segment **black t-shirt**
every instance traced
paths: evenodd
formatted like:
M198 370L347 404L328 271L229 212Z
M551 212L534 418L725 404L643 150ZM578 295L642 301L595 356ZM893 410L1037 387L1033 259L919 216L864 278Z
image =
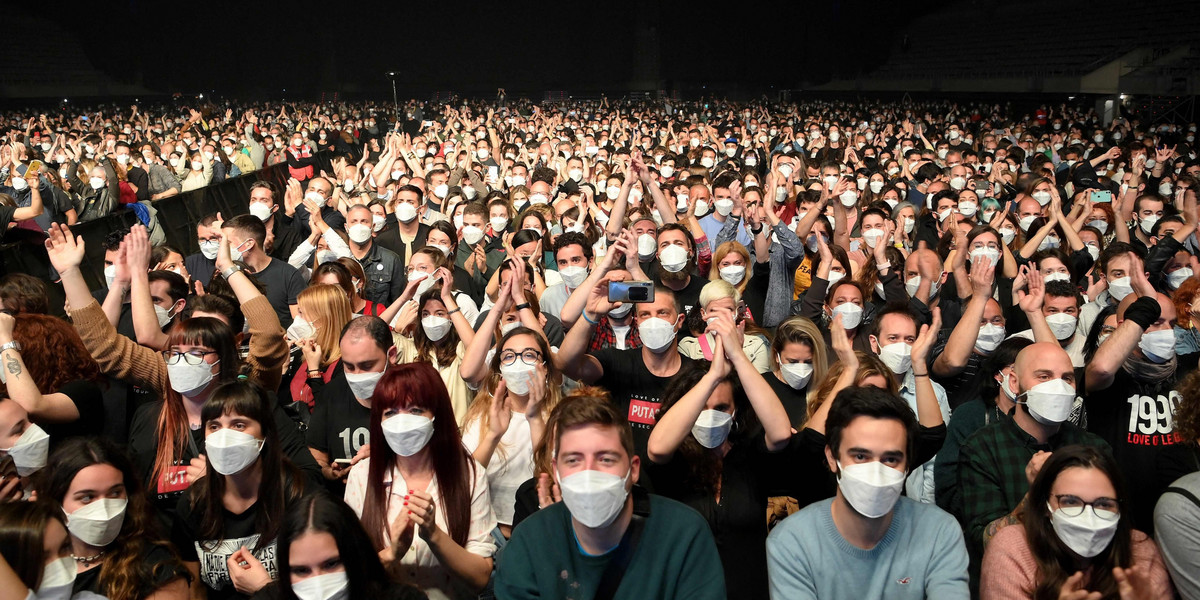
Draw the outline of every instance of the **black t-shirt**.
M286 328L293 322L289 306L297 304L297 296L307 285L297 269L283 261L273 258L268 266L254 275L255 279L265 287L264 294L276 312L282 326Z
M625 415L632 429L635 451L646 462L646 450L649 434L656 421L665 389L675 374L667 377L660 377L651 373L646 366L642 356L642 349L619 350L614 348L607 348L591 353L601 364L603 374L596 384L609 390L619 413ZM679 373L695 364L692 359L682 356ZM667 352L677 352L673 346Z
M141 586L136 592L136 598L146 598L168 583L178 578L190 578L189 573L170 549L162 544L147 544L138 567L153 575L142 582ZM100 576L103 565L78 574L73 584L72 595L85 591L103 596L107 592L100 586Z
M136 410L130 429L129 447L135 467L150 490L150 499L166 520L174 514L179 497L187 490L186 469L191 460L204 452L204 439L202 429L191 430L190 440L186 440L181 455L177 456L168 470L157 482L151 482L158 446L158 420L163 407L163 400L143 405ZM287 458L306 475L308 484L315 490L323 481L323 476L295 423L280 406L276 406L273 414L281 449Z
M370 409L359 402L352 393L340 368L316 397L311 417L305 435L307 446L328 455L330 461L353 458L362 447L370 443L369 425L370 421ZM339 482L326 481L325 485L333 495L344 491L344 486Z
M250 597L237 592L229 576L227 561L230 556L244 546L260 561L274 580L278 577L277 552L277 540L262 540L255 522L263 506L257 502L238 515L223 508L221 539L201 539L199 531L202 527L203 511L198 507L192 508L188 494L179 498L173 523L171 538L184 562L199 562L200 581L207 589L207 599L212 600Z
M127 301L122 303L118 320L115 328L119 334L135 341L137 340L135 331L133 326L131 304ZM110 289L106 287L93 291L92 295L102 307Z
M73 437L100 435L105 431L106 421L106 410L103 394L99 386L89 381L75 381L62 385L58 391L68 397L75 406L80 415L77 420L66 423L46 423L41 426L50 437L52 447Z
M785 479L785 470L766 452L760 428L757 434L734 442L722 465L720 492L721 500L717 503L716 496L697 485L690 464L677 452L671 461L665 464L646 463L646 470L652 475L657 493L688 505L703 516L711 529L724 568L727 597L732 600L768 598L766 555L767 522L764 518L769 492L779 488Z
M800 390L794 389L771 371L762 375L782 403L787 413L792 427L798 431L802 429L807 419L807 402L806 397L808 386L812 384L811 378L808 385Z
M1110 444L1114 457L1126 476L1126 486L1132 501L1133 524L1136 529L1151 534L1154 528L1153 513L1158 498L1164 488L1157 476L1156 465L1160 454L1167 448L1184 442L1175 431L1174 422L1175 408L1182 398L1176 388L1179 378L1196 368L1197 355L1180 358L1174 376L1161 381L1144 382L1134 379L1125 368L1118 369L1109 388L1089 394L1085 399L1089 431L1096 434Z
M209 259L201 253L196 253L185 257L185 266L192 279L200 281L203 286L208 287L214 274L215 266L215 259Z
M693 273L690 277L688 285L682 290L674 292L682 313L686 314L694 307L699 306L699 298L701 290L709 282Z
M12 223L17 207L13 206L0 205L0 236L8 231L8 225Z
M930 371L934 381L944 388L949 406L953 410L966 402L978 397L985 378L980 376L980 371L983 361L986 357L976 352L972 351L962 371L949 377L940 377ZM940 347L934 349L931 364L938 358L945 348L944 341Z

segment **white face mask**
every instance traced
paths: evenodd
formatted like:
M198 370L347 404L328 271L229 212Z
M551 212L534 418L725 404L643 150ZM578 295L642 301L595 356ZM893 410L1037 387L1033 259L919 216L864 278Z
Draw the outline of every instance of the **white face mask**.
M999 230L1002 237L1002 240L1005 245L1011 244L1015 238L1017 232L1011 228L1003 228Z
M988 323L980 327L975 346L976 350L985 355L992 353L1004 339L1006 332L1004 327L996 324Z
M863 239L867 246L874 249L886 234L885 230L878 228L867 230L862 232Z
M1052 196L1050 192L1044 191L1036 191L1031 195L1041 206L1045 206L1051 202Z
M508 223L508 219L504 217L493 217L489 219L489 223L491 227L494 232L499 233L503 231L507 228Z
M746 270L744 266L733 265L718 269L720 278L731 285L737 285L741 283L745 276Z
M219 242L214 240L215 241L203 241L199 242L199 248L206 259L211 260L215 259L219 250Z
M89 180L90 187L95 190L99 190L105 187L106 183L104 179L99 177L90 177Z
M1045 275L1043 279L1045 283L1048 283L1056 281L1070 282L1071 279L1069 273L1059 272L1049 274Z
M700 217L704 216L708 213L709 207L708 202L702 199L697 199L693 213L696 217Z
M253 202L249 204L249 213L264 222L270 218L272 213L270 205L260 202Z
M845 273L841 271L833 271L831 270L829 274L828 280L828 284L827 289L831 289L834 285L845 277Z
M76 510L72 513L67 514L67 529L78 539L92 546L103 547L113 542L119 534L122 526L128 501L123 498L107 498L94 501Z
M1077 317L1066 313L1056 313L1046 317L1046 321L1054 334L1057 340L1062 341L1068 339L1074 334L1077 324Z
M710 169L714 166L715 162L712 157L706 156L702 157L700 162L703 167L707 169Z
M779 165L778 169L781 176L785 179L793 173L794 167L789 163L786 163Z
M287 338L294 342L310 339L315 335L316 331L314 326L302 317L296 317L286 331Z
M1109 281L1108 291L1111 297L1118 302L1122 301L1126 297L1133 292L1131 284L1131 280L1129 276L1119 278Z
M675 338L675 329L672 323L660 318L654 317L645 320L638 324L638 331L644 347L659 355L669 349Z
M700 445L710 449L719 447L726 441L733 425L733 415L722 411L712 410L702 410L690 431Z
M470 245L474 245L480 242L484 236L483 230L478 227L470 225L468 225L461 228L462 230L463 241Z
M1030 415L1039 422L1046 425L1054 425L1064 422L1069 417L1076 395L1075 388L1061 379L1053 379L1034 386L1024 393L1025 398L1024 403Z
M291 584L291 589L299 600L343 600L348 597L348 575L344 570L310 577Z
M657 245L656 238L650 234L641 234L638 238L638 251L639 257L643 260L647 260L655 255L656 243Z
M30 424L12 447L3 451L12 459L18 475L24 477L30 475L44 467L47 461L49 442L49 435L36 424Z
M1172 290L1178 289L1183 283L1194 275L1192 269L1188 267L1183 267L1167 274L1168 283Z
M878 181L871 181L868 185L872 193L877 194L881 192L884 186L884 182Z
M605 191L608 198L614 200L619 196L621 187L616 186L608 186ZM531 199L532 202L532 196Z
M730 215L733 209L734 203L732 199L719 199L714 202L714 204L717 213L724 217Z
M839 199L842 205L847 208L854 206L858 199L858 194L853 190L848 190L840 194Z
M585 280L589 273L586 268L579 266L570 266L559 269L559 273L567 287L571 289L577 289Z
M77 576L77 568L74 560L70 555L52 561L43 568L41 582L34 596L37 600L66 600L72 596L74 582Z
M1139 341L1139 347L1149 360L1158 364L1165 363L1176 356L1176 341L1173 329L1145 332Z
M417 218L417 209L410 202L400 202L396 205L395 212L396 218L403 223L410 223Z
M214 376L212 369L217 363L210 363L203 361L198 365L187 364L186 359L181 357L176 364L167 364L168 375L172 389L183 396L190 397L196 396L206 388L212 380Z
M661 177L665 179L668 179L673 176L674 172L673 168L669 166L662 166L659 170Z
M1038 217L1035 215L1028 215L1019 219L1019 224L1020 228L1024 231L1029 232L1029 228Z
M845 302L833 308L832 312L833 316L842 315L842 325L844 329L853 329L860 325L863 311L862 307L851 302Z
M1094 262L1098 261L1100 252L1099 246L1094 243L1085 243L1085 248L1088 253L1092 258Z
M26 189L29 187L27 181L23 179L18 176L14 176L12 180L12 185L17 191L21 191Z
M446 318L434 315L430 315L421 319L421 326L426 336L433 342L439 342L448 334L453 324L451 320Z
M381 426L387 444L398 456L411 456L422 450L432 436L434 429L433 419L424 416L400 413L382 421Z
M970 201L961 201L958 206L958 212L965 217L970 217L975 215L978 209L977 203Z
M632 470L623 477L599 471L582 470L565 477L558 476L562 498L573 518L581 524L592 529L604 528L611 524L620 513L625 504L628 493L626 482Z
M785 363L777 353L777 361L779 362L781 375L786 383L793 389L798 390L805 388L809 381L813 373L814 369L812 365L808 363Z
M906 281L905 285L907 293L911 297L915 297L922 280L921 275L916 275ZM936 297L939 287L939 281L935 280L930 283L929 298L931 299Z
M880 358L894 374L902 374L906 373L911 369L912 361L911 356L912 346L902 342L898 342L880 347Z
M434 188L434 194L437 198L441 199L445 198L448 192L448 185L443 183L444 184L440 184Z
M217 473L228 476L239 473L254 463L258 458L265 441L254 437L246 433L229 429L222 429L207 436L205 442L206 455L209 463Z
M953 190L958 191L964 189L966 185L966 179L961 176L955 176L950 179L949 184Z
M1102 235L1107 233L1108 225L1106 221L1101 219L1088 221L1088 225L1098 230Z
M373 232L372 230L372 226L362 223L358 223L348 227L347 232L350 240L358 244L364 244L370 239Z
M980 247L971 250L969 256L972 261L977 261L981 258L987 258L993 266L998 264L1000 256L1000 252L998 249L987 247Z
M1075 516L1068 516L1062 509L1054 510L1047 504L1047 508L1051 510L1051 523L1060 540L1069 548L1081 557L1088 558L1095 557L1108 547L1116 533L1120 518L1118 514L1095 510L1093 506L1084 506L1082 512ZM1106 513L1107 519L1099 516L1101 512Z
M526 364L519 358L511 365L501 365L500 372L508 390L517 395L524 395L528 394L530 389L529 380L530 374L537 370L535 366Z
M838 485L848 504L858 513L869 518L879 518L889 513L897 502L904 485L905 473L887 466L878 461L855 464L845 467L838 461Z
M687 264L688 260L687 250L681 246L672 244L660 251L659 256L660 263L665 270L669 272L676 273L682 271Z
M357 373L345 373L344 376L355 398L364 400L371 398L377 384L381 378L384 372Z

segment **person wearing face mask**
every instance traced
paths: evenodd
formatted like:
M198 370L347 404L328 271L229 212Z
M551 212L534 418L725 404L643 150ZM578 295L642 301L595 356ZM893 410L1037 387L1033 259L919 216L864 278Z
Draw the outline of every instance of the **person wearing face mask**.
M362 297L373 302L388 305L403 292L407 283L404 268L405 264L399 255L375 243L372 227L373 214L365 205L354 205L347 213L346 230L349 235L351 254L362 266L367 279Z
M659 284L671 290L682 306L682 312L686 313L699 302L699 294L707 281L695 275L697 257L695 252L697 244L691 234L684 226L677 223L669 223L659 228L657 240L658 248L657 271L649 271Z
M348 297L342 289L336 285L316 283L308 287L298 295L298 315L286 332L287 340L298 349L293 355L286 378L288 382L286 391L281 390L278 400L284 406L297 402L303 402L311 410L324 387L331 379L338 365L340 356L339 337L342 330L352 318Z
M310 278L320 266L342 260L356 261L352 256L347 233L329 226L318 213L313 213L310 223L311 227L311 234L299 244L287 259L288 264L297 270L303 278Z
M414 251L426 245L431 226L424 223L419 214L424 211L420 205L421 192L418 187L409 184L396 189L395 195L396 199L392 213L386 219L383 228L375 234L374 243L393 252L406 264Z
M37 228L43 231L47 229L52 222L66 222L66 209L74 210L70 203L61 203L50 183L33 173L29 173L27 165L18 163L11 176L11 187L3 184L4 179L0 179L0 193L9 198L0 204L0 232L6 232L9 224L25 220L32 219Z
M724 281L709 281L701 291L700 300L699 326L679 341L679 351L683 356L697 360L711 360L714 355L716 332L712 323L717 319L726 319L744 330L747 325L742 297L733 286ZM764 336L756 334L752 330L749 335L741 335L742 349L761 374L770 371L769 349Z
M199 251L185 257L184 264L188 272L195 281L199 281L203 287L207 287L214 276L215 264L221 237L220 225L222 220L219 213L210 213L200 218L196 225L196 234Z
M57 448L50 458L45 477L39 484L39 500L56 513L64 516L67 534L64 541L68 551L70 588L77 592L89 592L109 598L161 597L182 600L188 598L190 575L167 539L160 520L156 518L146 491L126 453L114 443L104 438L73 438Z
M802 317L790 317L776 328L770 349L772 369L770 375L764 374L764 378L782 402L793 428L801 430L808 417L806 396L808 391L815 390L818 384L825 379L828 361L828 351L820 331L814 323Z
M960 528L953 518L936 507L901 497L906 473L913 463L918 424L909 406L884 390L863 387L842 390L830 403L825 428L828 432L825 453L827 468L837 476L837 496L808 506L779 524L767 538L767 565L772 598L883 598L894 588L898 573L929 597L968 598L966 558Z
M340 498L331 498L323 494L309 494L292 510L285 515L279 532L277 547L280 578L264 587L252 598L259 600L345 600L356 598L377 598L389 600L424 600L426 595L410 585L399 584L390 578L377 554L371 550L371 543L357 516Z
M1145 254L1128 243L1115 240L1105 247L1095 265L1094 272L1098 270L1105 288L1081 308L1079 319L1079 331L1085 333L1091 330L1097 315L1105 308L1114 307L1135 291L1133 287L1135 264L1137 269L1144 269L1143 261Z
M1175 420L1149 407L1173 407L1179 403L1182 376L1196 369L1198 354L1176 356L1174 326L1177 314L1174 303L1164 294L1155 293L1137 298L1132 294L1120 303L1117 310L1118 326L1109 339L1099 346L1087 367L1087 394L1085 398L1089 427L1113 446L1114 456L1129 480L1131 487L1132 510L1127 511L1136 527L1149 533L1153 531L1152 513L1154 505L1167 483L1157 476L1155 466L1171 445L1185 441L1175 432Z
M832 345L830 330L834 318L840 316L843 327L855 351L872 352L868 335L857 335L863 322L870 323L869 318L864 318L864 295L860 285L846 277L845 271L833 269L844 269L843 264L848 264L848 260L835 259L835 254L841 256L843 252L840 247L831 247L822 236L818 236L818 245L820 260L810 286L802 298L798 310L793 303L793 310L800 316L822 325L822 334L827 347Z
M962 501L961 517L971 561L972 585L978 586L980 563L984 548L1001 529L1021 522L1021 514L1030 507L1028 495L1029 486L1048 457L1059 448L1074 444L1084 444L1108 450L1108 444L1095 434L1086 431L1068 421L1076 399L1075 370L1067 353L1055 343L1037 342L1027 347L1018 354L1011 372L1005 373L1000 383L1003 390L1013 391L1014 405L1007 420L988 425L970 437L960 449L958 475Z
M679 502L648 493L640 484L642 459L635 454L633 437L625 418L607 398L584 391L563 400L554 414L552 477L562 494L544 502L542 508L524 520L501 556L495 585L498 598L568 597L659 598L670 600L726 598L723 570L711 532L699 514Z
M726 223L731 217L736 221L740 221L745 208L741 195L742 191L741 183L735 179L731 180L727 176L723 176L713 184L712 194L714 210L709 214L699 219L699 224L707 240L716 240ZM748 247L752 244L752 238L746 227L741 227L736 230L735 240Z
M1165 204L1163 197L1150 194L1138 196L1134 202L1134 215L1137 221L1137 226L1129 228L1132 234L1129 238L1129 243L1143 251L1148 250L1153 244L1152 237L1155 224L1163 217Z
M290 325L297 311L297 295L307 285L298 270L282 260L270 256L266 250L266 228L262 221L255 216L246 214L237 216L220 224L223 237L229 241L230 256L233 260L240 261L253 270L255 280L264 287L266 297L275 310L278 319L284 328Z
M642 347L635 349L610 348L588 352L589 344L601 316L610 314L621 306L608 300L608 285L615 275L610 273L599 280L591 290L584 311L568 332L555 357L556 364L565 375L577 381L601 386L611 391L614 403L633 429L634 446L639 456L645 456L647 441L656 419L662 396L671 378L695 361L680 354L677 348L677 335L684 318L675 294L671 289L655 285L653 302L636 303L633 310Z
M1083 298L1073 284L1061 280L1044 283L1038 271L1031 269L1027 272L1028 290L1019 295L1017 307L1031 328L1013 333L1012 336L1039 341L1055 341L1067 352L1076 368L1085 367L1086 334L1078 331L1078 317Z
M318 160L310 143L305 143L304 138L300 132L294 132L285 153L290 178L297 180L302 184L313 178Z
M303 233L295 227L292 219L285 214L280 216L280 207L275 199L278 195L276 188L270 181L257 181L249 187L249 213L262 220L266 229L272 233L268 253L271 257L286 261L304 241ZM299 190L291 190L292 194Z
M278 577L276 543L281 515L286 514L303 495L307 482L299 470L284 458L274 416L275 403L262 388L249 381L232 381L216 387L205 403L202 412L206 473L179 501L171 536L189 570L197 575L209 598L234 598L253 594Z
M90 170L88 182L79 178L79 160L84 158L79 142L67 144L67 155L71 159L68 168L67 180L72 190L79 194L80 198L77 202L78 222L85 222L109 215L120 203L120 193L118 176L108 156L103 155L96 158L97 165ZM40 210L34 214L41 214Z
M64 517L43 503L27 502L0 502L0 582L11 597L29 600L99 600L104 597L88 592L74 593L73 585L77 576L75 563L70 554L71 550ZM188 590L184 583L184 594Z
M593 248L584 234L576 232L566 232L556 238L553 246L555 263L562 281L547 287L538 300L541 310L550 314L561 317L564 308L568 299L574 291L581 287L595 265Z
M52 264L61 275L67 300L71 304L73 324L88 351L106 375L144 388L159 401L147 402L137 409L130 424L129 443L138 469L160 511L173 512L177 498L204 469L199 450L200 411L215 383L234 379L243 366L237 352L243 322L248 323L252 342L245 362L249 378L268 389L278 389L287 355L284 331L267 300L230 257L228 239L222 239L216 265L241 305L242 313L234 315L196 310L171 330L164 354L141 346L117 334L101 310L88 295L79 267L84 251L82 241L71 238L69 230L61 227L52 231L46 247ZM292 425L279 429L290 459L300 468L314 474L319 470L305 449L297 430L281 407L275 417Z
M1190 264L1192 255L1189 249L1189 240L1196 229L1195 217L1188 218L1178 215L1162 218L1155 226L1152 239L1155 243L1148 251L1145 263L1146 270L1150 274L1149 280L1159 291L1168 292L1176 290L1195 274Z
M972 293L948 339L934 349L930 370L935 382L944 387L952 410L961 404L976 397L982 381L979 375L981 364L1006 337L1005 320L1001 305L993 297L993 282L1000 255L995 249L983 244L996 242L996 234L976 237L976 241L979 245L971 250L971 261L969 277Z
M395 562L410 582L432 598L461 599L475 598L486 585L492 571L495 546L491 533L496 527L485 471L478 466L462 443L449 397L436 370L424 362L393 366L382 377L372 400L369 455L351 469L346 487L345 500L362 521L372 545L385 563Z
M676 377L666 391L662 411L649 439L647 470L655 472L656 490L664 496L683 502L706 515L715 538L722 540L719 547L725 569L726 592L729 598L763 598L767 591L764 546L767 530L762 518L769 491L784 488L791 480L786 471L771 469L770 453L784 449L792 435L784 407L742 349L739 328L727 314L716 317L709 326L716 340L709 369L693 368Z
M499 547L512 535L517 490L526 481L534 477L534 449L542 443L548 417L562 397L562 375L550 358L552 350L544 338L532 329L516 326L501 337L483 373L476 369L471 383L481 388L463 419L463 443L479 464L486 468L491 500L498 527L494 534Z
M345 479L352 465L356 464L368 453L370 414L375 387L388 366L395 363L396 352L391 331L386 322L375 316L363 316L351 320L340 333L339 348L340 354L339 365L330 381L320 391L305 434L308 449L325 478L327 488L335 495L342 492Z
M1045 462L1030 485L1028 507L1021 525L1005 528L992 539L984 556L980 593L984 600L992 598L1085 597L1168 598L1174 595L1170 577L1154 541L1130 522L1127 481L1118 465L1107 453L1094 447L1074 445L1058 449Z

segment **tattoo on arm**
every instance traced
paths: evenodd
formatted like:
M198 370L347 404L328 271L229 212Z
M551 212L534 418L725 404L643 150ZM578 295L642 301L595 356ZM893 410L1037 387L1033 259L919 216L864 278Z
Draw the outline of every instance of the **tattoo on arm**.
M6 360L6 366L7 372L13 376L18 378L22 370L20 363L16 358L10 355Z

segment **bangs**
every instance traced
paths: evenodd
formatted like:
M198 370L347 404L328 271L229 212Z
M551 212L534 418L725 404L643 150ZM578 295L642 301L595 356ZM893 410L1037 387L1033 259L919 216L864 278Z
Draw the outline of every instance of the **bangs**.
M232 341L233 335L229 326L221 320L210 317L195 317L183 321L173 328L168 336L168 347L183 345L203 346L218 351Z
M246 382L237 381L221 385L214 390L209 398L202 407L201 416L202 424L226 415L237 415L255 420L265 431L269 424L271 417L269 404L264 394L252 385Z

